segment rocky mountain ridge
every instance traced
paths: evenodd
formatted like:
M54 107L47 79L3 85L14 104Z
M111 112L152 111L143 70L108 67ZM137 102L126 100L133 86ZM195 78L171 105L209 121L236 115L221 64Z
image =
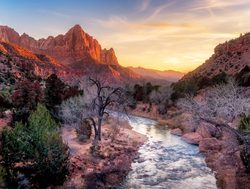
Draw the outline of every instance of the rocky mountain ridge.
M114 82L128 82L132 80L136 80L140 76L127 68L120 66L116 57L114 49L102 49L98 41L83 31L80 25L76 25L68 31L65 35L59 35L55 37L50 36L46 39L42 39L36 40L26 34L19 35L15 30L6 26L0 26L0 41L1 39L0 51L11 57L18 55L24 61L29 62L40 62L39 64L33 63L35 64L38 75L44 75L41 73L51 69L64 80L72 80L72 78L93 75L97 75L102 79ZM9 49L14 49L11 51L7 50ZM15 61L20 61L20 58L19 59ZM46 70L44 67L46 65Z
M223 72L227 74L227 75L234 76L247 66L250 66L250 33L246 33L245 35L241 35L241 36L235 39L233 39L222 44L217 45L214 50L214 54L200 66L194 70L185 75L183 78L184 79L190 78L196 76L200 76L204 77L211 78Z
M162 71L153 69L149 69L141 67L129 67L131 70L145 78L158 79L164 80L172 82L176 82L177 81L184 76L184 73L178 72L179 71L168 70Z
M7 26L0 26L0 37L3 41L13 43L25 48L35 53L40 54L45 54L50 56L54 58L61 63L65 65L70 65L75 62L81 61L85 59L89 59L89 62L94 61L102 64L113 65L117 65L119 64L114 51L112 48L108 50L102 48L98 41L88 34L84 32L80 25L76 25L70 29L65 35L59 35L55 37L50 36L46 39L42 39L36 40L25 33L20 35L13 29Z

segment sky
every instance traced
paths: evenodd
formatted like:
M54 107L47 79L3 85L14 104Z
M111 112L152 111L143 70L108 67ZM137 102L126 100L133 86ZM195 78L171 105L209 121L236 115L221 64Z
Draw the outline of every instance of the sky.
M114 48L120 64L124 66L138 66L162 70L175 70L185 72L191 71L203 63L212 55L214 47L219 44L250 31L250 0L39 0L0 0L0 25L7 25L13 28L21 34L25 32L36 39L45 38L50 35L55 36L59 34L64 33L76 24L80 24L84 30L98 40L103 48Z

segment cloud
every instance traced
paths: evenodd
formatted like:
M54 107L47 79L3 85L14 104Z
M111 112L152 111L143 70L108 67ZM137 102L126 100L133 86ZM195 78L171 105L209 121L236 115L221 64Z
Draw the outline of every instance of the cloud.
M162 12L163 11L174 4L175 4L175 0L171 1L170 1L164 4L162 4L156 7L157 8L152 8L152 12L151 13L146 19L148 20L152 20L156 18L158 17L156 16L159 16Z
M193 69L201 64L212 55L214 47L218 44L239 36L240 33L247 32L250 21L250 7L246 5L247 1L243 0L238 3L236 1L228 0L229 1L215 0L205 1L193 0L189 3L176 3L181 1L173 1L159 5L154 5L152 0L150 6L145 7L143 14L139 13L134 13L124 16L111 16L107 19L100 19L95 21L106 33L101 38L105 46L112 46L116 49L120 62L124 65L137 65L160 69L175 69L186 72Z
M48 14L54 16L65 19L69 19L73 17L72 16L67 14L55 11L50 10L46 10L42 9L41 10L37 11L43 14L48 15Z
M205 0L207 1L203 1L203 3L195 7L195 6L191 9L189 10L195 10L212 9L219 9L231 7L240 6L250 3L249 2L248 0L242 0L238 1L232 0Z
M139 5L138 10L139 12L143 12L149 8L151 1L152 0L142 0L140 4Z
M105 20L95 19L97 20L93 21L101 25L102 27L117 30L122 30L126 29L126 31L128 30L132 30L136 32L135 30L145 30L164 29L186 29L190 28L195 27L194 24L188 23L183 22L183 23L166 22L162 21L143 21L145 20L139 21L131 21L126 18L127 17L121 17L113 16Z

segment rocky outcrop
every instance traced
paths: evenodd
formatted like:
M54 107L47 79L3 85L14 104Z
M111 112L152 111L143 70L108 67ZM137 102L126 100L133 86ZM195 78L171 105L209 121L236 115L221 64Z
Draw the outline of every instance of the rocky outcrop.
M228 41L215 47L214 52L214 54L203 64L193 71L189 73L184 76L184 79L196 76L200 76L204 77L211 78L219 74L220 73L224 72L229 75L233 76L240 72L244 67L249 66L250 66L250 33L246 33L248 34L243 35L238 38Z
M182 136L182 140L183 140L188 143L191 144L199 145L199 143L202 139L202 138L198 133L194 132L190 133L187 133Z
M172 129L170 133L174 135L181 136L183 135L181 134L183 134L181 129L177 128L176 129Z
M12 42L16 44L19 44L19 41L20 37L18 33L13 29L8 27L9 26L0 26L0 39L1 37L2 41L7 42Z
M242 147L234 134L226 129L221 128L217 130L216 126L206 122L202 122L192 128L195 130L188 132L182 136L182 139L188 143L198 145L200 151L204 154L207 165L214 171L217 181L217 185L219 189L243 189L247 188L250 184L250 177L249 173L246 173L245 168L240 157L240 152ZM190 125L186 121L188 113L181 113L183 114L178 114L173 118L167 121L172 124L170 128L181 128L182 131L186 126L187 128L183 130L190 131ZM236 123L233 122L231 125L234 128ZM238 120L234 121L238 123Z
M206 138L202 139L199 143L199 148L200 152L215 151L220 151L222 147L222 142L215 138Z
M117 65L119 64L117 58L115 54L115 52L113 48L112 48L108 50L106 49L102 50L101 53L101 62L104 63L108 64L109 65Z
M1 83L5 79L11 78L10 74L11 75L16 78L25 78L25 75L29 75L34 74L38 76L45 77L46 77L51 74L54 73L58 74L59 76L66 72L66 68L62 65L61 65L54 59L48 56L44 55L35 54L28 50L14 44L8 43L1 40L0 41L0 69Z
M204 122L201 122L199 126L196 130L197 133L204 138L219 137L221 133L219 131L214 125Z

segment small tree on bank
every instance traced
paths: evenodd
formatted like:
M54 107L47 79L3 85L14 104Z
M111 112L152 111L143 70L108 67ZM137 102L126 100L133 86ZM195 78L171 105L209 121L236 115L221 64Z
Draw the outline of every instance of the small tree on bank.
M87 82L87 87L85 84L84 87L85 91L84 96L79 96L73 99L69 99L62 104L61 109L62 117L66 123L75 124L79 126L82 122L87 120L91 125L94 129L95 135L95 140L101 140L102 128L103 120L109 115L108 110L114 110L119 111L124 110L125 101L124 92L122 88L118 87L112 87L103 83L97 79L89 78Z

